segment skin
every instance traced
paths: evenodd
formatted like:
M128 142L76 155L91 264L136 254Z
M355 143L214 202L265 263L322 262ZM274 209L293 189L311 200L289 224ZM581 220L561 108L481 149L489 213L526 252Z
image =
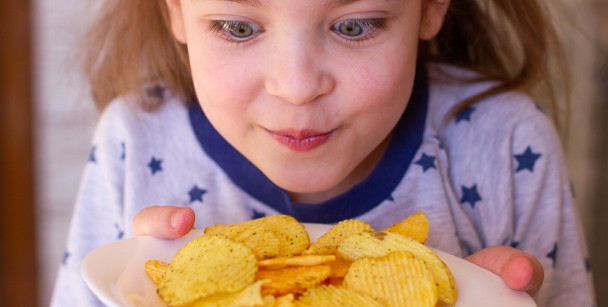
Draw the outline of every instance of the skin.
M204 112L219 133L273 182L291 193L292 199L301 203L319 203L344 193L369 175L385 150L392 130L406 107L412 90L419 38L432 38L440 27L446 5L422 5L422 1L363 0L337 5L334 1L265 0L260 6L219 0L168 0L174 35L178 41L187 45L195 89ZM210 30L210 26L217 27L219 21L237 23L253 33L244 39L220 27L220 32ZM350 19L363 31L360 35L347 35L336 28ZM276 139L292 139L296 149ZM322 144L313 148L305 146L322 138Z
M173 34L178 41L188 46L195 89L203 110L218 132L277 185L288 191L293 200L303 203L318 203L342 194L367 177L385 150L393 128L407 105L414 79L418 41L434 38L441 27L450 0L361 0L357 1L285 0L243 1L207 0L166 0L169 9ZM468 260L500 275L509 287L535 294L544 280L542 267L536 259L518 250L505 246L489 247L470 256ZM152 206L141 211L133 221L135 235L150 235L167 239L177 238L187 233L194 225L194 212L187 208ZM340 26L353 20L363 30L362 35L352 36ZM244 30L245 38L239 36L238 29Z

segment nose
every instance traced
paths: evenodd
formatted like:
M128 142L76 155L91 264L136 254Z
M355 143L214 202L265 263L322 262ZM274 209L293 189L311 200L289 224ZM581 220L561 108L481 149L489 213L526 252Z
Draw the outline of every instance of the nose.
M323 50L319 43L309 39L291 37L279 41L269 57L269 62L267 67L268 71L265 82L266 91L271 95L293 104L298 105L309 103L315 101L320 97L328 94L335 88L335 81L329 70L329 66L324 60Z

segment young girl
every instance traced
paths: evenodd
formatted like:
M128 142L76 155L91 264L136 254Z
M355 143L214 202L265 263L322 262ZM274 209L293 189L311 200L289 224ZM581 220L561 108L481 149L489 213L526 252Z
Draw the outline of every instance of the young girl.
M129 236L147 234L167 238L179 237L193 227L201 228L218 223L233 223L272 214L290 214L302 222L333 223L350 218L363 219L379 230L421 209L429 216L431 230L426 244L474 262L500 275L509 287L534 294L539 306L594 306L587 260L558 138L549 118L525 92L548 77L547 63L556 39L541 4L535 0L519 1L429 0L111 0L90 35L87 71L91 79L93 95L103 111L90 153L53 302L57 306L80 306L100 304L79 277L82 257L100 245Z

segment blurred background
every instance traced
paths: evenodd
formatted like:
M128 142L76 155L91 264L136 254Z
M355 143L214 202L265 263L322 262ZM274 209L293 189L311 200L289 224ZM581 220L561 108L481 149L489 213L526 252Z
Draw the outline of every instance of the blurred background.
M67 0L1 0L0 6L0 247L0 300L4 306L48 306L56 274L63 257L65 241L81 173L87 159L94 125L98 115L89 96L87 87L74 60L76 44L94 13L97 1ZM608 257L608 182L608 69L608 0L562 0L570 18L560 17L559 22L572 66L572 104L569 127L562 138L584 228L586 241L589 247L599 306L608 306Z

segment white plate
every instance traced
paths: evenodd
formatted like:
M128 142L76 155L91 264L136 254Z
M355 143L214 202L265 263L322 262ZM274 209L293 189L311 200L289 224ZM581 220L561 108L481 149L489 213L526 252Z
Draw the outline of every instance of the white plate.
M197 236L202 235L202 230L193 230L185 237L175 240L163 240L150 237L144 237L122 240L99 247L87 255L82 262L82 274L86 282L95 294L108 306L164 306L155 293L156 287L145 274L144 264L147 259L156 259L169 262L173 257L179 248ZM439 257L446 263L453 273L459 295L456 307L492 306L501 307L511 307L515 306L530 307L537 306L532 298L524 292L514 291L506 287L498 276L486 270L472 264L462 259L440 251L435 250ZM331 226L318 224L305 224L310 236L311 241L315 240Z

